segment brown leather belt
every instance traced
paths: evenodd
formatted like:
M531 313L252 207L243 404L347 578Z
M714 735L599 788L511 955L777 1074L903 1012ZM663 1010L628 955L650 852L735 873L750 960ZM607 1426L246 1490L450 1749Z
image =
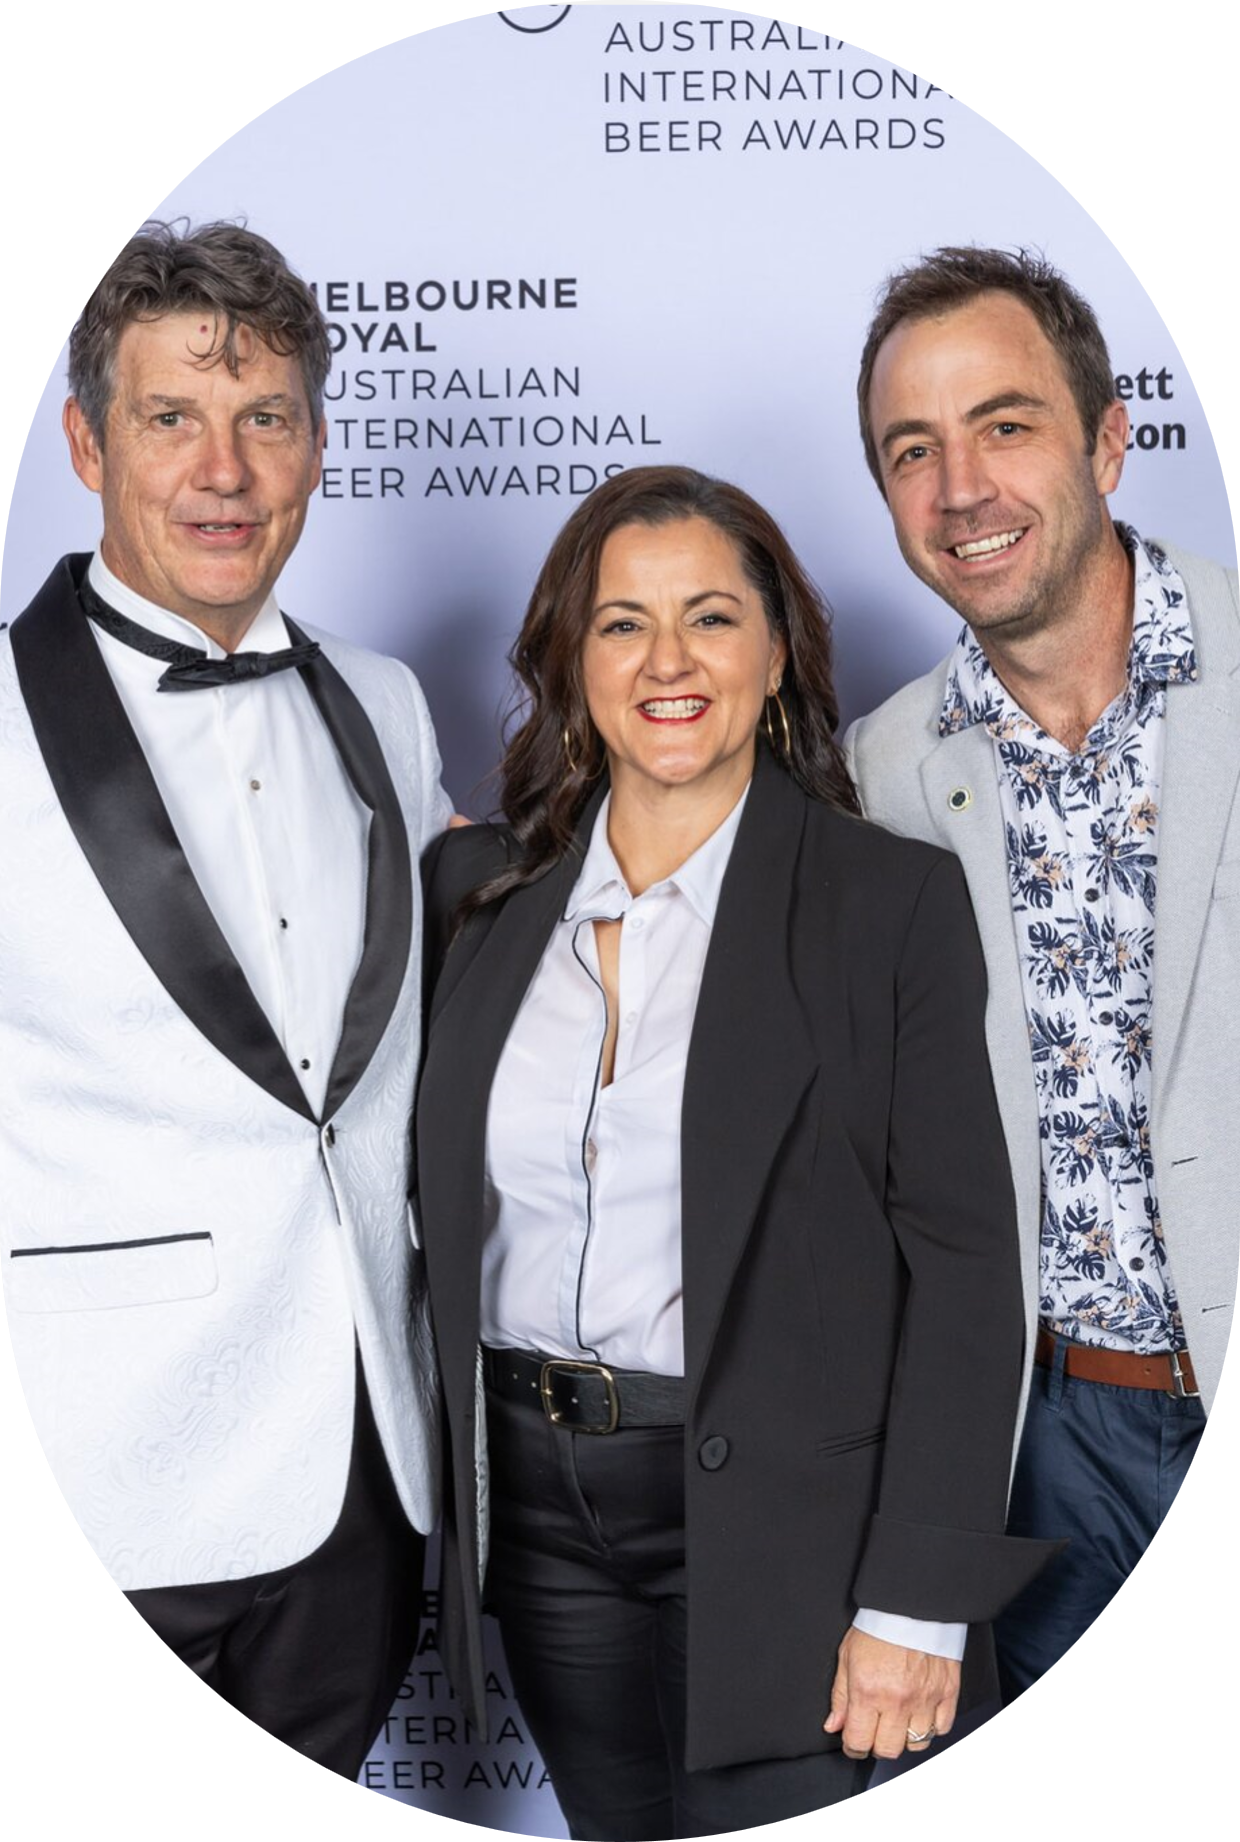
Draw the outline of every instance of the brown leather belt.
M1064 1370L1069 1377L1123 1387L1161 1391L1179 1398L1196 1398L1199 1393L1190 1355L1187 1351L1146 1355L1093 1347L1066 1342ZM1039 1327L1035 1343L1034 1360L1042 1368L1054 1367L1058 1340L1049 1330Z

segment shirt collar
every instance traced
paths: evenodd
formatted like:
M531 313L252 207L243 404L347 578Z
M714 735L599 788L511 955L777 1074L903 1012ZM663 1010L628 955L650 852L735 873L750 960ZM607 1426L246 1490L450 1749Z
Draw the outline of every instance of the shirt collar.
M213 660L229 656L223 648L191 622L151 602L128 587L109 569L100 551L95 551L87 574L92 587L107 605L164 638L202 650ZM287 648L291 642L274 593L267 598L241 642L245 650L268 653ZM161 673L165 664L151 659L150 664Z
M623 914L635 903L608 840L609 791L599 809L581 871L566 904L563 920ZM707 928L713 925L721 886L748 794L748 786L726 819L676 871L644 893L648 895L667 889L676 889L689 903Z
M1130 667L1134 682L1176 683L1196 680L1199 672L1184 582L1158 543L1141 539L1133 527L1121 524L1116 527L1134 559L1134 625Z
M1158 544L1142 540L1134 528L1118 522L1115 530L1134 560L1133 632L1129 658L1129 693L1140 685L1178 683L1197 679L1198 671L1186 593L1182 579ZM950 659L938 728L942 737L981 723L1002 741L1023 730L1041 735L1040 729L1010 696L992 668L967 624L962 629Z

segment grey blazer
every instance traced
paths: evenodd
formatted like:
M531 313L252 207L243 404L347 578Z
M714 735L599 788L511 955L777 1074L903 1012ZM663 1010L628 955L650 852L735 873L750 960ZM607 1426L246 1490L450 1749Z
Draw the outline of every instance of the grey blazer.
M1196 1375L1207 1408L1214 1396L1233 1313L1240 1223L1236 1165L1240 1128L1240 654L1240 600L1235 572L1162 544L1185 582L1200 672L1197 682L1176 686L1167 699L1154 957L1152 1142L1162 1219ZM1009 899L1003 826L991 739L978 727L942 738L937 731L947 672L947 660L850 728L845 743L867 816L892 829L947 846L962 860L981 935L990 985L986 1035L1016 1190L1026 1310L1031 1330L1037 1314L1041 1178L1037 1111L1018 955ZM973 797L962 811L954 810L948 796L964 786Z

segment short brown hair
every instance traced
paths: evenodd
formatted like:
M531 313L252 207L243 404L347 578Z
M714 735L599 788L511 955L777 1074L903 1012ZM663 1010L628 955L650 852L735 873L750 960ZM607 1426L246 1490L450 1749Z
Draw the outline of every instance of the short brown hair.
M1058 356L1076 404L1088 450L1092 451L1106 409L1115 399L1115 380L1106 343L1091 305L1041 256L1022 248L1011 252L992 248L944 247L890 276L882 288L861 356L857 390L861 435L869 468L885 497L879 457L869 422L869 399L875 361L882 344L902 322L948 313L989 292L1007 292L1027 307Z
M270 242L239 224L220 221L191 228L187 220L168 222L151 220L123 247L90 297L69 338L69 386L100 446L104 441L107 416L113 394L116 353L126 326L182 311L202 309L213 313L225 331L200 361L205 368L222 361L233 376L238 375L237 331L247 326L276 354L298 359L314 426L318 425L331 356L324 320L313 294Z

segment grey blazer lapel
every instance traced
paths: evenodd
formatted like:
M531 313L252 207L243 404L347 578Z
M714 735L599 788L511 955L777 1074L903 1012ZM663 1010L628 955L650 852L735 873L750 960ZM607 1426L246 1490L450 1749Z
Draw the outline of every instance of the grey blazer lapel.
M1023 986L1010 899L1005 839L992 742L985 728L976 725L941 740L921 765L922 786L936 839L958 856L964 869L983 946L988 982L987 1043L1019 1208L1022 1237L1037 1233L1041 1175L1037 1101L1029 1049Z
M1155 926L1151 1113L1156 1117L1173 1063L1212 895L1215 872L1240 778L1240 671L1233 646L1230 658L1203 656L1199 681L1167 687L1165 746L1159 818L1158 867Z

